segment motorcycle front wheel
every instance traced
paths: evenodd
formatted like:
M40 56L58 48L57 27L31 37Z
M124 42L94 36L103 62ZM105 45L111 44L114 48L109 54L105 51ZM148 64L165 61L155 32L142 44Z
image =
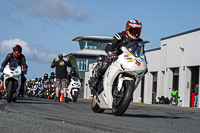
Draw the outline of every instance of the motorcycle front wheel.
M115 116L120 116L124 114L124 113L127 109L131 101L133 93L133 89L134 85L133 81L131 81L127 80L123 82L123 86L121 87L123 87L119 93L117 89L117 84L115 85L113 89L114 89L113 92L113 97L112 112Z
M11 102L13 93L13 87L14 83L11 79L8 83L7 88L7 102Z
M97 96L95 95L94 95L92 100L91 105L92 110L96 113L103 113L104 111L104 109L101 109L97 103L96 98L97 100Z
M72 95L73 101L74 102L76 102L78 98L78 93L79 92L75 91L73 97Z

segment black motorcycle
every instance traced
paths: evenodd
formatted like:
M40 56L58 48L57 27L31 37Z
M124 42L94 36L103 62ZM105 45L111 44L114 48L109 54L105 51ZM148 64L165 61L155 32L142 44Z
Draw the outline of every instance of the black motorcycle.
M163 96L159 97L158 96L159 102L157 103L164 104L169 104L169 98L167 96L166 98Z

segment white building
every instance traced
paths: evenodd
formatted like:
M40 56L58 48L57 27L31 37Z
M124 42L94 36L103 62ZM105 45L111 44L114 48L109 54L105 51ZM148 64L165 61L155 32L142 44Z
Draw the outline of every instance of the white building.
M160 48L154 50L146 51L146 56L148 63L148 72L145 76L144 81L144 87L142 87L142 82L134 93L134 102L139 101L137 100L143 98L143 103L151 104L153 99L152 100L153 92L157 93L156 94L156 100L163 95L170 98L170 94L173 88L178 90L178 94L180 97L181 102L182 100L181 107L191 107L191 93L195 83L200 83L200 70L199 72L200 66L200 28L197 29L192 30L185 32L167 37L161 39L161 43Z
M133 102L141 102L149 104L153 104L153 93L156 93L156 100L158 103L158 97L163 96L170 98L170 94L173 89L179 90L177 91L181 101L180 106L185 107L191 107L191 94L194 87L194 83L200 83L200 43L200 28L196 29L185 32L171 36L163 38L161 40L160 48L155 49L146 51L146 56L148 63L148 72L133 94ZM85 93L84 98L89 98L90 92L89 87L85 87ZM86 82L90 76L90 72L87 72L85 79ZM93 67L91 63L90 68Z

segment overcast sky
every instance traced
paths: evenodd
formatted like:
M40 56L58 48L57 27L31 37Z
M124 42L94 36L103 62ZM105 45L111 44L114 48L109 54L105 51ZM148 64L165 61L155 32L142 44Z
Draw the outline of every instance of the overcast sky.
M143 27L142 31L141 38L150 41L150 43L146 45L146 50L160 47L160 39L172 35L194 29L200 27L200 21L199 16L200 10L199 6L200 2L199 0L139 0L141 1L135 0L0 0L0 58L0 62L2 63L8 53L12 52L12 47L16 44L20 44L23 49L23 53L26 57L28 66L29 66L27 77L29 79L37 77L42 77L46 73L50 74L50 73L55 70L50 68L51 62L59 53L68 54L79 50L79 43L71 40L78 36L92 35L107 36L111 37L116 33L124 30L127 20L132 19L136 19L142 22Z

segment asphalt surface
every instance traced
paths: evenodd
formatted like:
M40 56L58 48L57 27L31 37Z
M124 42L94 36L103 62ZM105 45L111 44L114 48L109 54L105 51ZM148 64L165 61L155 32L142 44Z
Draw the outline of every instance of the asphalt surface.
M152 105L139 103L131 103L128 109L123 116L113 116L111 110L108 110L103 113L99 114L92 111L90 106L91 100L83 99L79 98L76 103L72 102L67 103L61 102L54 102L53 100L36 98L28 97L17 99L16 103L8 103L4 100L0 100L0 132L3 133L29 133L42 133L46 132L51 133L59 132L60 133L64 132L71 133L78 133L95 132L99 133L106 132L127 133L125 132L134 133L144 133L148 132L157 133L166 133L177 132L184 133L188 132L193 133L200 133L200 108L182 108L175 106L156 104Z

